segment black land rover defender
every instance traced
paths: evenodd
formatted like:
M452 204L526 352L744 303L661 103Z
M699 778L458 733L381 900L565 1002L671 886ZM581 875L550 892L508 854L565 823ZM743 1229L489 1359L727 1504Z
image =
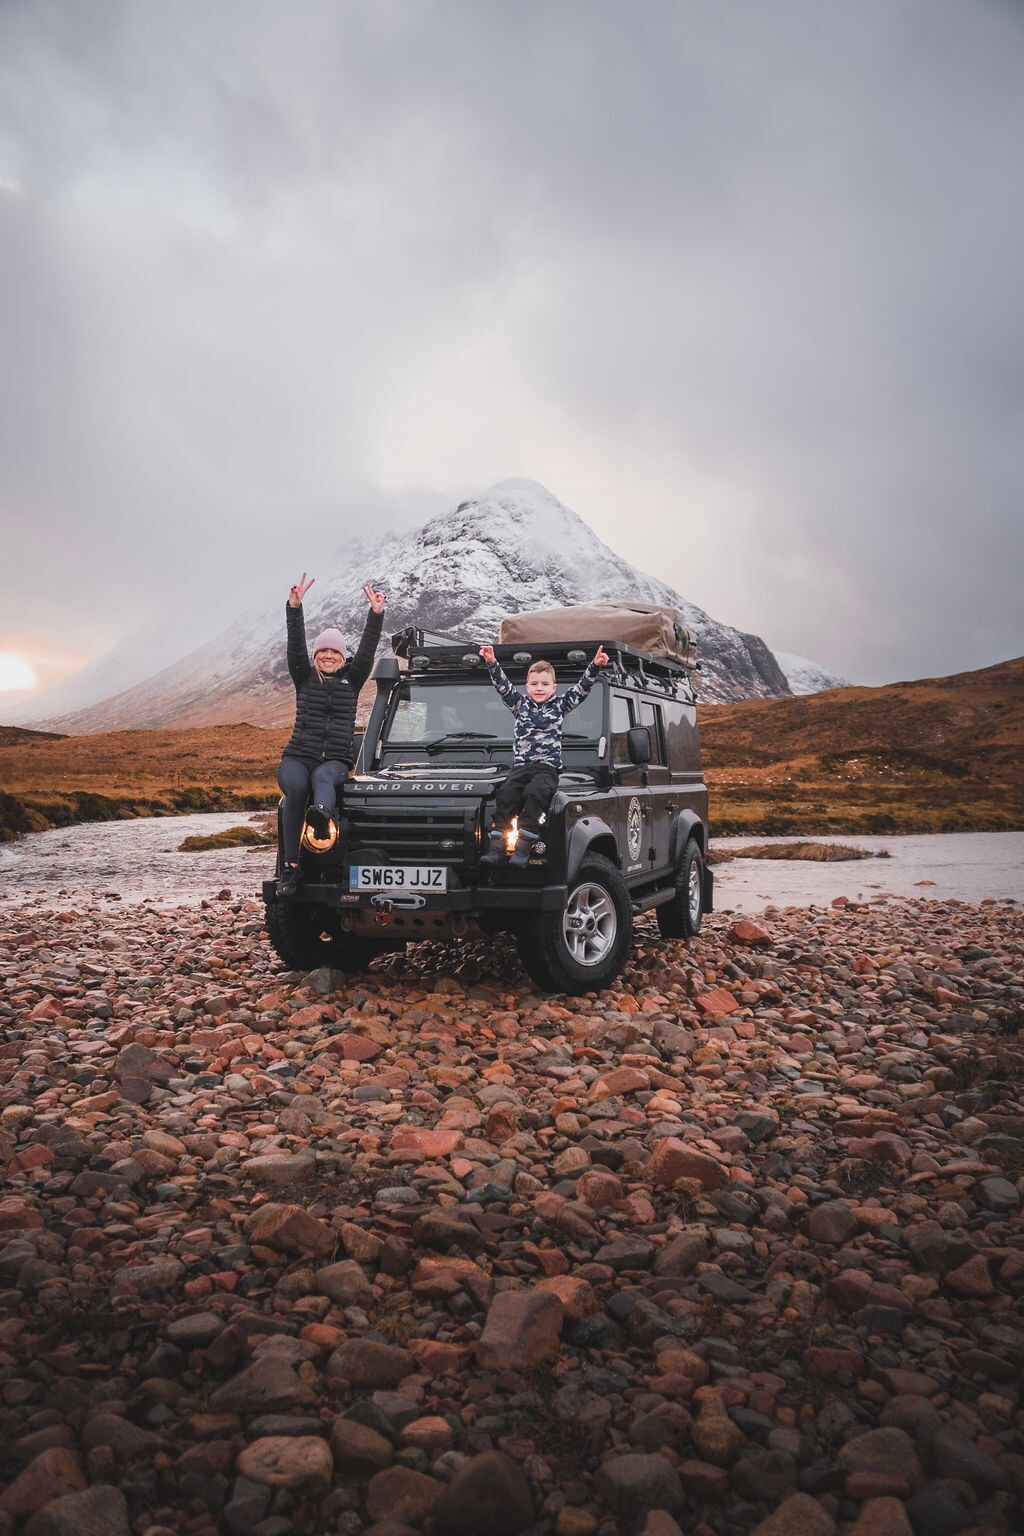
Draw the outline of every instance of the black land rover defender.
M617 975L631 947L634 915L654 907L662 936L681 939L695 935L712 903L712 875L706 864L708 825L691 671L682 661L659 659L614 640L603 642L610 659L587 698L563 723L563 771L533 855L525 870L480 868L497 784L512 764L512 718L474 648L410 628L391 639L396 656L379 659L374 674L377 690L356 768L344 790L342 814L323 839L303 827L297 896L280 900L274 879L262 885L269 937L288 966L304 970L326 964L357 972L379 953L413 940L512 932L525 970L541 988L576 994L605 987ZM546 643L496 646L496 656L513 683L521 687L531 660L551 660L560 689L577 680L595 647Z

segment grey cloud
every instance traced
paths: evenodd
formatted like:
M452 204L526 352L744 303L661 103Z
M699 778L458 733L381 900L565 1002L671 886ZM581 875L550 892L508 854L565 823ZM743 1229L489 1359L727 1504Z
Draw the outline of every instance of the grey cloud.
M1024 213L1015 162L1024 127L1024 28L1013 6L933 0L852 7L834 0L716 6L653 0L632 8L611 0L430 0L151 6L23 0L0 9L0 184L0 261L0 491L13 567L46 567L47 593L30 599L15 582L7 611L25 628L45 613L106 609L112 634L189 582L234 612L274 563L343 543L361 524L429 515L465 477L463 458L483 440L495 473L543 477L544 448L531 420L486 415L487 398L512 376L585 457L589 482L623 483L633 462L648 473L645 537L658 543L658 572L715 615L867 681L978 665L1024 649L1014 574L1020 567ZM492 373L448 403L439 453L445 481L417 494L393 489L423 478L418 463L403 463L399 426L438 367L483 336ZM612 495L583 504L549 482L612 545L630 553ZM703 506L701 486L724 488Z

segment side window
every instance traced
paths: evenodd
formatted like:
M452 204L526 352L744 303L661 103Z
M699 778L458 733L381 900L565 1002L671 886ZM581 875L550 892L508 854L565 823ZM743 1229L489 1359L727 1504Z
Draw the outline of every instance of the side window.
M700 756L695 707L682 701L666 701L663 707L667 734L668 760L674 772L700 773Z
M640 715L639 724L648 728L650 734L652 755L651 760L652 764L663 765L666 761L664 752L662 722L660 705L646 701L640 701Z
M611 699L610 725L611 729L611 760L613 766L630 766L627 738L628 731L634 723L632 711L632 700L627 696L613 692Z

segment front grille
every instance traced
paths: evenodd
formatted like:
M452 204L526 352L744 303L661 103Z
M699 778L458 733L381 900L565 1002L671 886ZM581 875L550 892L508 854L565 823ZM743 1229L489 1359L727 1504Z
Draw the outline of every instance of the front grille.
M420 806L402 808L390 803L385 806L356 806L349 801L346 808L350 862L359 862L361 850L373 851L391 863L444 865L454 868L469 866L475 860L477 811L471 808L429 811Z

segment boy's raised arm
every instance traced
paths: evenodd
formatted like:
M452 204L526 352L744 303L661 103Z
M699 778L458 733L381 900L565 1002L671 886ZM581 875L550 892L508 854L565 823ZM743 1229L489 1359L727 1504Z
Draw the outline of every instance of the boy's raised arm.
M596 668L606 666L610 659L603 646L599 645L597 651L578 681L568 689L563 697L563 715L567 714L580 705L592 688L596 679Z
M493 685L507 707L514 711L525 696L511 683L496 659L493 646L484 645L479 648L479 653L486 665Z

